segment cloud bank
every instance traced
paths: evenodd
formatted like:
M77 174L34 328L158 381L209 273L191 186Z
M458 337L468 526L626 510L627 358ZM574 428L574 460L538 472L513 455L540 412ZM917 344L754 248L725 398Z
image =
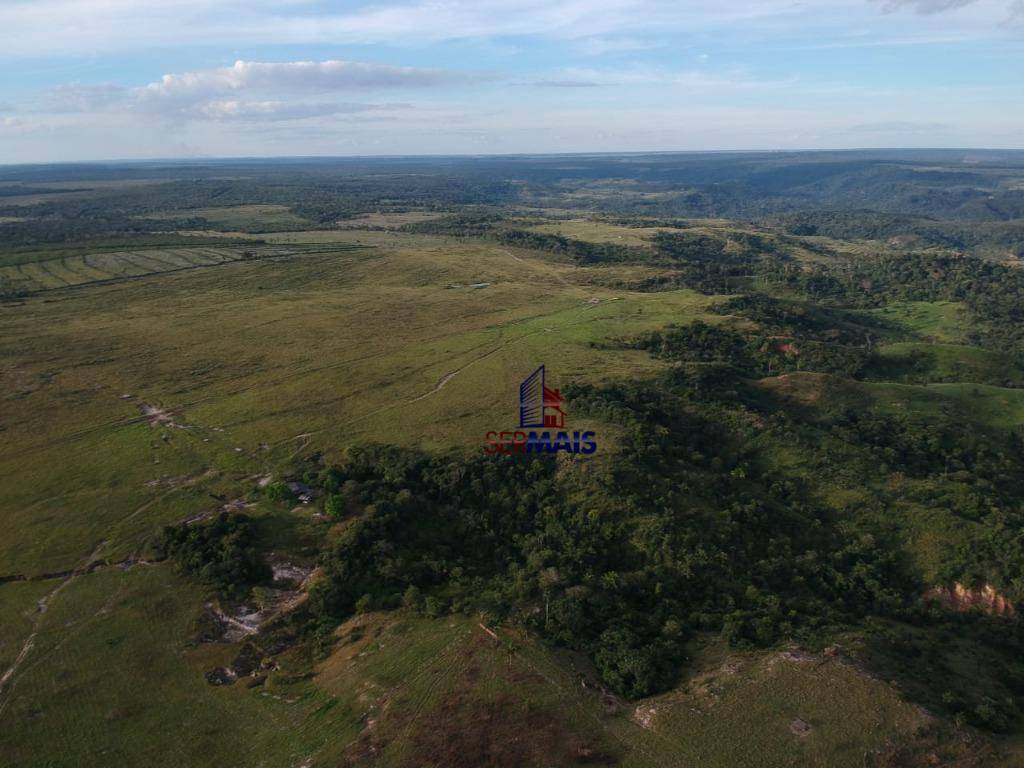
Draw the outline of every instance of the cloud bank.
M406 105L322 101L322 97L341 92L409 89L414 90L482 82L490 76L475 73L455 72L440 69L405 67L340 60L280 62L254 62L241 60L228 67L164 75L160 80L138 87L115 85L66 84L52 89L45 103L46 111L87 113L116 112L148 113L195 119L247 119L290 120L400 108ZM309 101L309 97L320 97L321 101Z

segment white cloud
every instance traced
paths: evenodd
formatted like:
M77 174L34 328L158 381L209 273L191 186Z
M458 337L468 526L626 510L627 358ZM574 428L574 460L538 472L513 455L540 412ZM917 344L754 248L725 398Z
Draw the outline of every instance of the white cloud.
M480 74L335 60L270 63L239 61L229 67L164 75L159 81L133 88L114 84L95 85L67 84L53 89L42 106L44 111L93 113L114 112L148 113L192 119L294 120L344 113L367 112L397 105L362 104L308 99L341 92L418 89L477 82L486 77Z
M184 113L198 119L223 120L245 120L265 122L272 122L292 120L302 120L340 114L349 115L409 109L409 105L385 105L350 103L293 103L278 101L213 100L195 104Z
M165 75L160 80L135 91L141 97L172 98L192 98L198 95L225 94L247 90L331 91L376 88L426 87L480 81L484 76L438 69L405 67L340 60L319 61L304 61L273 63L238 61L231 67Z
M0 99L17 101L19 121L0 108L2 160L188 154L251 154L666 149L782 146L802 142L923 142L932 137L962 144L1020 144L1020 86L1012 77L1018 51L1009 45L991 47L992 70L978 66L980 45L963 51L973 68L952 84L919 75L926 56L958 56L956 47L969 40L1016 41L1024 18L1023 0L522 0L0 0L0 63L6 76ZM508 72L486 88L487 74L349 61L271 61L313 45L317 55L388 60L404 45L412 62L501 58ZM904 46L891 79L879 68L850 64L867 52L787 57L810 47ZM32 97L27 82L60 83L77 76L84 80ZM971 116L975 124L938 128L950 111ZM206 69L176 61L224 61L259 58ZM96 72L128 71L113 84L96 84ZM163 77L133 74L161 62ZM1017 25L1006 23L1013 7Z
M45 128L43 124L36 122L30 121L20 117L10 116L0 117L0 132L7 134L29 134L37 132Z
M88 84L72 83L58 86L52 89L46 94L42 105L45 111L62 112L92 112L123 104L131 92L128 87L112 84Z

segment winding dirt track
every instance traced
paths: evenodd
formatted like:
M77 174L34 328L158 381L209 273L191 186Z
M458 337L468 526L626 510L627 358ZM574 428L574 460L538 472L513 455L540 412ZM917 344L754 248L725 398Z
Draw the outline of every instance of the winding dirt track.
M90 564L98 558L103 549L107 546L108 542L104 540L99 543L94 551L85 560L82 564L75 569L52 590L37 602L37 609L32 624L32 630L24 642L18 655L10 668L8 668L0 678L0 715L2 715L11 697L3 695L9 683L11 692L14 686L14 677L24 662L30 655L43 620L51 601L64 589L82 574L88 572Z

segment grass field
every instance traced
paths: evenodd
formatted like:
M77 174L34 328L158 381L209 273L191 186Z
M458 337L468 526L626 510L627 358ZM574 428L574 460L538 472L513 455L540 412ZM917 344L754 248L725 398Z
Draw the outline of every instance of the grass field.
M763 380L760 384L767 390L793 402L816 407L827 407L838 403L853 405L886 414L900 414L921 420L942 412L957 413L964 421L1002 428L1011 428L1024 424L1024 390L972 383L933 383L918 385L910 385L888 382L856 382L815 373L798 372Z
M202 676L207 669L231 662L234 646L191 642L202 599L190 596L165 565L127 570L98 571L71 584L40 624L34 649L0 715L15 719L24 727L0 730L0 750L14 766L62 765L65 754L76 754L75 766L105 766L111 763L177 766L202 762L228 766L359 765L372 759L378 766L453 768L486 764L567 766L592 764L644 768L666 765L753 766L799 754L799 765L856 766L862 754L884 747L887 738L914 736L928 720L885 685L839 662L798 654L748 657L716 650L698 652L693 677L677 691L656 699L629 704L601 694L585 662L541 645L519 631L498 626L498 643L472 619L368 614L339 627L337 650L311 670L306 657L285 652L278 660L282 667L261 686L211 687ZM795 735L789 727L798 717L814 727L809 735Z
M1024 379L1024 372L1007 356L994 351L963 345L911 342L898 342L879 347L876 351L876 359L866 373L867 377L872 379L911 383L922 381L942 383L966 383L979 382L1004 384L1008 386L1020 386ZM915 359L923 366L923 370L916 370Z
M440 243L379 233L338 233L388 244L359 250L343 248L287 259L232 262L217 269L185 270L63 294L58 300L35 298L1 308L4 395L0 408L6 442L0 464L12 482L4 484L0 505L15 534L0 544L0 574L73 568L105 538L105 556L123 558L159 523L192 515L210 492L238 494L249 487L238 478L270 470L299 450L320 450L333 457L354 442L379 441L476 451L487 431L514 425L518 381L543 362L558 385L634 375L661 365L639 351L598 349L590 345L697 315L712 299L685 291L635 295L573 283L571 268L488 246ZM144 406L168 410L171 423L161 423L142 414Z
M861 766L864 755L882 749L890 738L911 739L930 722L925 714L900 700L892 689L837 658L799 653L778 653L767 656L730 653L717 641L695 644L693 676L672 694L631 704L602 694L583 660L545 647L516 630L499 627L497 642L473 620L447 619L436 621L371 615L354 619L340 629L341 647L319 670L316 684L335 696L364 723L360 738L346 748L351 759L373 757L380 766L574 765L591 764L644 768L667 765L734 766L786 765ZM809 734L794 734L790 725L800 719L812 726Z
M251 232L261 232L285 229L300 229L311 226L312 222L294 213L287 205L243 205L221 207L189 209L149 214L145 218L161 220L168 220L192 217L200 217L219 227L227 229L238 229Z
M97 253L38 259L0 267L0 285L15 291L31 293L87 284L137 277L158 273L214 266L246 259L297 255L295 249L275 247L268 248L254 245L248 248L228 247L178 247L129 251L102 251Z
M330 699L307 682L283 683L284 675L260 690L239 685L221 689L210 687L202 674L213 666L228 663L237 650L222 644L195 645L190 642L203 600L164 567L137 567L128 571L117 569L95 572L70 584L43 614L33 649L0 702L0 718L19 727L0 727L0 752L7 766L108 766L112 764L164 766L211 764L230 766L296 766L336 733L315 715ZM355 729L342 718L336 719L342 738Z
M410 211L406 212L389 212L369 213L338 221L336 226L346 229L375 228L394 229L409 224L422 222L440 218L447 215L443 212L419 211Z
M616 225L605 222L583 219L569 219L564 221L532 225L528 230L540 233L558 235L572 239L598 243L612 243L635 247L649 247L653 236L660 231L679 231L657 227L632 227Z
M966 322L963 305L953 302L896 302L879 309L870 311L870 314L905 327L925 340L948 344L961 344L964 339Z

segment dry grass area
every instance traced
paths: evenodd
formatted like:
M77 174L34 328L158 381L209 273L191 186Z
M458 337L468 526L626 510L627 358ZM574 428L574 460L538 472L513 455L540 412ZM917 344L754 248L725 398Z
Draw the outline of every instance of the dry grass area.
M0 267L0 284L21 292L31 293L101 282L112 281L186 269L215 266L248 258L294 255L294 251L254 246L250 249L222 247L143 249L131 251L109 251L33 261Z
M445 212L410 211L395 213L391 212L369 213L337 221L336 226L343 229L375 228L396 229L404 225L437 219L449 214Z

